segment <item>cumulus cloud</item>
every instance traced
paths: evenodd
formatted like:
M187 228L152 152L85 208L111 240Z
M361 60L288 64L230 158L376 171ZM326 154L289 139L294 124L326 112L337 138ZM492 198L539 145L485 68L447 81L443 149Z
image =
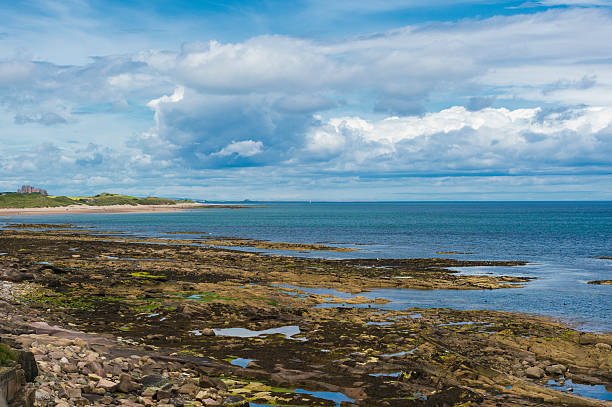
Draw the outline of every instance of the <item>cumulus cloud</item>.
M148 103L149 107L154 110L156 125L148 132L132 140L131 145L140 147L148 154L174 160L190 167L199 168L207 168L242 165L249 166L281 162L288 158L295 147L301 145L304 132L314 121L310 113L299 108L297 112L279 106L286 102L286 96L277 94L219 95L204 94L188 88L177 90L170 96L164 96ZM269 148L260 153L254 147L260 145L251 143L261 143ZM227 146L234 142L241 150Z
M372 171L382 173L404 172L414 174L429 174L486 172L491 171L507 174L563 172L577 167L592 166L591 171L610 171L612 165L612 108L584 108L545 112L540 108L510 110L503 108L485 108L478 111L470 111L463 107L457 106L421 116L391 117L380 120L367 120L357 117L341 117L329 119L317 127L311 129L307 137L306 151L326 162L331 171Z
M604 11L575 9L550 11L535 14L408 27L377 35L329 44L281 36L256 37L241 43L223 43L216 42L187 44L178 52L149 51L138 54L134 59L185 87L181 103L153 105L166 99L156 99L149 103L163 122L155 135L175 146L191 144L200 156L218 152L229 140L242 141L255 137L269 147L270 160L282 160L281 150L300 147L299 133L310 124L312 114L336 108L346 103L346 98L356 100L362 105L365 98L371 99L373 112L403 116L424 113L428 103L433 103L441 92L446 98L480 90L496 89L496 97L472 97L467 105L469 110L478 110L490 106L494 99L500 104L516 98L570 104L590 104L594 94L605 98L612 85L612 77L609 73L610 62L588 62L612 50L612 46L606 38L612 37L612 17ZM598 27L596 36L588 27Z
M154 49L92 58L88 63L68 66L20 59L0 61L0 106L14 124L64 124L65 135L86 118L75 113L106 114L93 139L79 140L74 149L58 142L43 153L55 160L57 175L76 168L86 175L104 169L117 172L123 180L147 178L156 168L168 175L188 171L193 178L216 171L277 171L288 175L288 167L316 177L325 174L383 177L399 173L416 174L539 173L605 171L610 169L610 93L612 89L612 14L605 8L564 8L528 14L407 26L385 32L333 41L266 35L235 42L217 41L186 43L179 49ZM23 151L2 155L3 173L36 171L37 152ZM109 115L131 118L125 131L111 130ZM62 134L39 134L38 145ZM19 126L27 132L40 126Z

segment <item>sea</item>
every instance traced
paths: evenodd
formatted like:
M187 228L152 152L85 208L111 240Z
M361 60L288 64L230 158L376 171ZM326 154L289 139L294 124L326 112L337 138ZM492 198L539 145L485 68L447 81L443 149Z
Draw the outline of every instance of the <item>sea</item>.
M612 260L598 258L612 255L612 202L369 202L365 203L289 202L248 202L245 209L216 208L167 213L90 214L56 214L0 218L0 227L12 223L65 223L102 230L122 232L146 237L193 238L192 234L170 234L166 232L197 232L206 235L269 240L275 242L311 243L357 248L355 252L343 253L330 251L296 252L269 250L243 249L270 254L333 258L427 258L438 257L468 260L524 260L528 265L516 267L472 267L456 269L458 273L515 275L534 277L525 287L493 290L436 290L374 289L364 295L391 299L389 303L378 307L392 309L444 307L458 309L490 309L548 316L584 331L612 332L612 285L592 285L587 282L597 280L612 280ZM330 292L346 297L350 295L331 291L322 287L314 291ZM455 252L464 254L445 254L439 252Z

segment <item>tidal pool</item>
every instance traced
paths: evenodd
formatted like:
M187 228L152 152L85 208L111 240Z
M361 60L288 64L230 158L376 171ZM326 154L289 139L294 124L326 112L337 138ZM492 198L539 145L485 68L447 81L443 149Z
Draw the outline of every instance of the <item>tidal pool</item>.
M253 361L254 361L254 359L240 358L236 358L232 360L229 363L235 366L240 366L238 367L246 368L249 363Z
M242 328L235 328L213 329L215 335L220 336L241 337L245 338L250 337L257 337L265 335L281 334L285 336L285 338L295 340L306 341L306 338L297 338L293 336L300 334L300 330L299 326L290 325L292 326L286 326L259 331Z
M339 392L314 391L309 391L301 389L295 389L295 393L308 394L318 398L330 400L336 402L336 406L340 406L340 404L344 401L350 402L354 402L355 400Z
M612 393L611 389L603 385L593 385L573 383L571 379L566 380L563 385L551 379L548 382L546 386L558 390L578 395L584 397L608 401L612 401Z

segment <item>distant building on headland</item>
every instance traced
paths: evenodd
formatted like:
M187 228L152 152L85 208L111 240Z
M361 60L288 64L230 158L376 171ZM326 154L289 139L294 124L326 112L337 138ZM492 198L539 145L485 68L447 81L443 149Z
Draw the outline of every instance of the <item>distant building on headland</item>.
M23 185L19 190L18 188L17 193L21 194L38 193L39 193L44 196L47 196L48 194L46 190L30 186L31 185Z

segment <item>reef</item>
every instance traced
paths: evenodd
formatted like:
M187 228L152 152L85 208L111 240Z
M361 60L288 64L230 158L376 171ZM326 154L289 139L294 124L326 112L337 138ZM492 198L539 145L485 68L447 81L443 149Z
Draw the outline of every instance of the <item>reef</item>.
M459 260L451 259L351 259L337 260L258 253L262 250L341 252L355 249L337 245L276 243L194 233L168 234L171 238L147 237L77 228L71 226L10 225L0 230L0 334L36 356L42 374L30 385L38 405L170 405L365 406L415 406L608 405L606 401L588 398L591 387L609 392L612 379L612 335L581 332L546 318L500 311L433 309L384 310L377 307L389 299L367 297L367 291L374 288L433 289L461 290L511 288L518 290L531 279L524 277L493 275L478 276L454 272L455 267L525 265L522 261Z

